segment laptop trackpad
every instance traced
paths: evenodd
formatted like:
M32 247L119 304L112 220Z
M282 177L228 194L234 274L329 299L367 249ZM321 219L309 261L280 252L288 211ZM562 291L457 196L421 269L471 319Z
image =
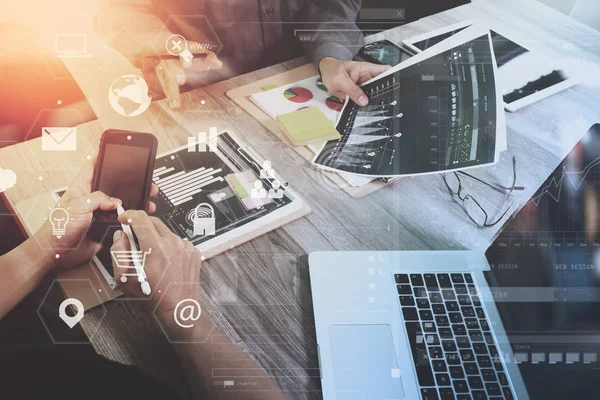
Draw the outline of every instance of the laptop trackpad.
M339 400L391 400L404 398L404 393L390 327L389 325L337 325L329 327L337 396Z

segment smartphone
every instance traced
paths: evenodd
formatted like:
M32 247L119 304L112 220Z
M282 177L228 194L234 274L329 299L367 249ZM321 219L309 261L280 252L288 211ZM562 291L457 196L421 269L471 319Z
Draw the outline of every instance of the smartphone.
M394 66L408 59L414 55L414 53L404 48L400 47L388 40L382 40L363 46L359 52L359 57L368 62L384 65Z

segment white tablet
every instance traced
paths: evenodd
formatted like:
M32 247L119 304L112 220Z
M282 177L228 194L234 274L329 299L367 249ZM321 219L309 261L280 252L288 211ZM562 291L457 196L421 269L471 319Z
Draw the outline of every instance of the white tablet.
M577 84L579 80L561 67L559 62L547 58L537 52L532 51L521 45L515 35L499 27L494 26L491 31L491 35L498 68L498 82L503 95L506 110L512 112L565 89ZM403 44L416 52L420 52L448 38L473 24L475 20L468 20L404 40Z

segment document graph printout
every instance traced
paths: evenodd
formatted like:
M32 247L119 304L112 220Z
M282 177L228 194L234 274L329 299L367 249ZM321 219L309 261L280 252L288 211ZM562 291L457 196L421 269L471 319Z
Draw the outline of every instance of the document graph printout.
M159 188L159 196L153 200L157 206L156 216L163 220L175 233L197 245L227 232L256 220L291 203L293 200L284 189L281 198L266 198L254 207L250 208L228 182L227 177L244 173L254 180L260 180L266 193L273 188L274 178L260 178L261 160L256 160L247 148L241 147L228 133L224 132L212 139L206 149L213 147L213 151L189 152L189 145L156 159L153 181ZM196 207L203 203L214 209L214 235L194 235L194 224L198 217ZM208 213L202 217L210 218L212 213Z
M362 107L348 99L337 126L343 138L325 144L314 160L315 164L328 169L375 177L385 177L450 171L489 164L496 162L500 151L506 150L506 135L502 100L495 83L495 62L489 38L489 30L476 25L455 35L452 39L436 45L362 86L370 101L368 106Z

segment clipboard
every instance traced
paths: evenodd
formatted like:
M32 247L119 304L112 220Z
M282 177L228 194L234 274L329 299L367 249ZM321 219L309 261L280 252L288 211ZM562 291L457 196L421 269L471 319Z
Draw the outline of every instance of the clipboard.
M235 221L235 227L211 239L196 245L204 257L208 259L303 217L311 212L310 206L296 194L279 173L275 171L274 177L282 183L285 188L286 197L292 200L283 206L244 224ZM121 291L112 288L104 277L103 273L94 260L80 266L61 272L56 276L66 297L75 297L83 303L85 311L122 295ZM16 205L15 210L21 217L25 229L30 236L39 230L44 223L47 216L47 210L54 207L59 198L59 193L65 187L46 192L20 202ZM227 132L234 143L238 145L237 150L254 165L253 171L255 175L265 159L256 151L240 136ZM188 151L189 143L158 155L157 160L176 153ZM94 291L89 292L80 290L80 285L73 284L74 281L89 281Z
M291 70L227 91L226 95L278 138L285 143L290 143L277 121L273 119L257 106L250 98L252 94L260 92L266 87L271 85L282 86L318 75L318 73L312 64L307 64ZM353 187L336 172L322 170L311 163L315 155L307 146L298 146L300 147L289 146L306 160L310 163L310 167L316 169L353 198L361 198L398 180L400 177L387 180L376 180L360 187Z

